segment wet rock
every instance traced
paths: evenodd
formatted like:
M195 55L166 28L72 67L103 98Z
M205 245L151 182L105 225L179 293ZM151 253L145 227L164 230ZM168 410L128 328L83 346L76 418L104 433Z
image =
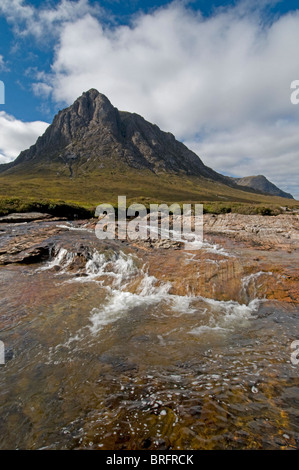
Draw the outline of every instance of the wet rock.
M32 224L24 229L23 226L18 226L19 228L13 229L12 226L6 226L7 228L5 235L0 241L0 264L23 263L33 263L45 260L49 258L52 249L55 243L54 236L63 231L64 230L53 225L52 227L35 225Z
M33 263L53 259L62 248L67 254L63 267L76 276L84 276L87 262L92 259L94 252L105 253L105 257L111 259L121 250L127 253L135 254L138 266L148 265L148 275L157 278L157 285L171 283L170 294L183 296L190 295L201 296L217 300L234 301L247 304L255 298L264 298L284 301L290 303L299 301L298 272L293 258L298 246L297 238L298 232L298 216L286 215L274 217L248 216L237 214L223 214L215 217L208 214L204 221L204 236L211 245L210 250L200 249L189 252L175 240L148 239L127 243L125 247L120 240L98 240L93 232L85 231L85 221L78 221L74 224L59 226L52 222L31 223L18 225L8 224L0 238L0 264L21 263ZM134 276L126 288L133 293L139 292L140 279ZM284 239L283 225L291 237ZM109 284L111 278L107 277L102 280ZM224 249L217 250L217 243ZM255 230L260 225L259 233ZM59 266L52 269L60 270Z
M7 253L0 256L0 264L23 263L33 263L48 259L49 255L49 245L45 244L31 246L22 250L18 251L18 247L15 246L12 250L7 252Z
M165 249L167 250L173 248L171 249L177 250L181 249L184 245L184 243L176 240L166 239L154 239L148 238L145 240L135 240L134 242L134 246L137 246L146 249Z
M34 212L31 212L27 213L14 213L1 217L0 218L0 223L20 223L36 221L41 220L47 220L52 218L53 216L49 214L45 213Z
M248 215L231 213L229 214L220 214L218 215L204 214L204 234L221 234L239 241L243 241L255 246L270 250L276 249L295 250L299 248L299 218L297 214L283 214L276 216Z
M192 416L200 416L202 411L202 406L200 405L196 405L198 406L191 406L189 410L189 414Z
M118 357L113 356L108 354L103 354L97 358L99 361L105 364L109 364L115 370L120 373L132 371L138 369L138 366L135 364Z

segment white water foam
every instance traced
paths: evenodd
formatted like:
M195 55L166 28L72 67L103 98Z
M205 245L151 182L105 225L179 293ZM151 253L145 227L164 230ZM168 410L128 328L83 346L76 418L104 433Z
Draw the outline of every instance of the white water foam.
M258 308L259 302L256 298L247 305L242 305L235 301L219 301L199 296L182 296L171 294L170 290L172 286L170 282L163 283L153 276L149 275L145 265L140 269L137 265L137 258L132 255L121 252L107 255L95 251L87 262L82 275L71 279L66 282L84 282L97 281L98 277L109 276L109 283L105 285L100 284L100 288L105 289L108 294L103 305L99 307L95 306L90 312L89 323L67 341L66 346L74 341L81 341L89 331L93 336L102 330L104 326L115 322L136 308L146 308L164 304L165 308L158 309L157 316L173 315L178 316L187 314L194 317L194 326L189 333L199 335L212 330L222 332L251 319ZM70 264L74 255L61 248L53 260L41 269L50 269L55 266L59 266L64 269ZM134 293L129 291L129 284L135 283L139 286L134 288ZM155 310L151 310L151 314L156 316Z
M220 333L224 333L234 329L237 326L246 326L250 320L254 319L260 303L260 299L256 299L247 304L240 304L235 301L219 301L203 297L199 297L196 299L201 299L208 307L208 312L207 312L204 325L200 325L190 330L189 333L195 335L195 336L213 332Z
M260 271L256 273L254 273L244 277L242 280L242 284L244 288L247 288L252 280L253 281L254 281L261 276L264 275L272 276L274 274L271 272Z
M142 306L146 307L147 306L159 304L163 299L163 295L157 293L148 295L141 295L125 291L113 290L107 304L101 308L94 308L91 313L90 320L92 324L90 330L92 334L96 334L101 330L103 326L116 321L122 317L126 313L135 308Z
M104 326L117 320L125 313L137 307L144 306L155 305L167 299L169 290L171 287L171 283L165 283L159 284L157 279L153 276L149 276L144 267L140 270L137 269L132 256L121 253L120 257L112 263L113 273L115 276L112 283L112 287L106 287L110 292L108 302L104 307L92 309L90 320L92 324L90 330L94 335ZM128 281L134 276L142 276L135 294L125 290L128 284Z
M85 227L84 225L81 227L74 227L70 225L61 224L57 224L56 227L61 228L63 228L72 231L83 231L91 233L95 232L93 231L95 230Z
M235 257L235 255L224 250L224 248L217 244L211 244L206 240L205 239L202 245L202 249L207 252L210 253L218 254L227 257Z
M40 268L37 269L37 272L42 271L53 269L53 268L58 266L62 268L62 272L61 270L60 273L64 272L65 269L70 265L74 258L74 257L73 253L68 252L66 249L62 248L61 247L55 256L55 257L44 266Z
M191 306L192 302L194 301L194 297L190 296L184 296L172 295L171 298L172 305L171 306L172 310L179 313L180 314L175 316L180 316L186 314L193 314L198 311L198 309ZM207 311L203 308L203 312Z
M127 255L121 251L118 253L115 252L111 255L101 253L94 251L91 256L91 258L87 261L84 269L76 274L81 274L81 276L77 276L65 281L69 283L76 282L78 283L95 282L102 284L104 280L98 281L99 277L107 277L111 278L111 286L116 287L121 287L124 283L127 284L130 279L139 272L133 256ZM109 285L105 287L109 290Z
M146 307L165 303L168 310L174 312L178 316L186 314L193 315L198 318L199 314L201 321L206 322L206 327L212 329L229 330L235 325L239 325L246 321L252 319L259 306L259 300L255 299L247 305L239 303L235 301L219 301L212 299L199 296L180 296L169 293L171 287L171 283L159 283L155 276L150 276L142 270L137 274L142 277L136 293L126 292L126 284L119 285L117 289L112 288L108 299L106 305L100 308L95 308L92 310L90 320L92 324L90 330L95 335L103 326L118 320L124 314L135 308L143 306ZM162 315L162 309L159 315Z
M201 297L203 301L210 305L213 310L220 312L224 312L226 318L234 319L238 319L242 318L246 319L251 317L253 313L257 311L259 304L259 299L255 299L251 301L248 305L244 304L241 304L236 301L220 301L208 298Z
M251 283L254 283L254 288L253 295L255 296L257 295L257 291L255 281L260 277L265 275L272 276L273 274L274 273L270 272L259 271L259 272L251 274L247 276L243 277L242 282L242 290L243 294L248 295L248 289Z
M191 334L195 336L201 336L202 334L209 333L219 333L223 334L227 333L227 330L228 329L217 326L211 327L212 326L203 325L202 326L196 327L189 331L189 334Z

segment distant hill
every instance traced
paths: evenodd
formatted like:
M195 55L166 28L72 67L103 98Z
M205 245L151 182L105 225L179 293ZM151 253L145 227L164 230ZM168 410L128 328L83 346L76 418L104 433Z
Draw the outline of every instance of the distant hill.
M269 181L266 177L262 175L256 176L251 176L240 178L231 178L239 185L247 187L252 188L266 194L270 194L271 195L290 199L294 199L292 195L281 190L275 185Z

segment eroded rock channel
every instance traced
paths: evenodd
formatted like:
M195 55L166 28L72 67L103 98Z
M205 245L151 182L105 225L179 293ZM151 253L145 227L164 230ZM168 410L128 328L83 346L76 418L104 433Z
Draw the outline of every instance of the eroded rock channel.
M1 295L0 338L5 343L6 363L1 368L1 448L119 449L298 448L298 367L291 362L291 343L299 338L298 319L298 216L263 217L229 214L221 216L205 215L204 228L205 242L200 250L185 250L180 244L150 240L139 242L99 240L94 235L94 223L90 221L59 221L50 219L0 224L0 261Z

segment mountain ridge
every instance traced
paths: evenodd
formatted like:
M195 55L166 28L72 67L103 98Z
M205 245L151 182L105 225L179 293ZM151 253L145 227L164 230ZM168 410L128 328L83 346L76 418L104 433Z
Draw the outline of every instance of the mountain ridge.
M262 192L263 193L285 198L290 199L294 199L292 195L283 191L271 182L263 175L257 175L255 176L250 176L237 178L235 177L231 179L237 183L237 184L245 187L249 187Z
M54 162L69 168L71 177L85 170L100 169L111 164L111 160L138 169L149 169L155 173L164 172L182 173L208 178L230 184L229 179L203 164L200 158L182 143L176 140L172 134L161 130L155 124L151 124L138 114L121 111L113 107L107 97L101 94L96 89L91 89L80 96L72 105L58 113L51 124L33 146L26 150L21 152L15 161L0 168L0 172L18 168L23 164L30 161L32 166L41 161L45 164Z
M90 89L75 100L73 104L57 113L52 122L45 131L29 149L22 151L14 161L0 166L0 174L3 182L3 177L36 178L58 178L68 178L72 180L79 178L88 178L91 174L103 178L108 176L115 181L114 175L121 176L132 170L140 172L140 178L146 179L149 172L162 180L171 176L199 178L203 187L210 181L214 184L212 192L218 197L215 187L219 184L229 188L247 193L264 194L259 189L240 185L235 179L218 173L204 164L201 159L181 142L177 141L171 133L162 131L158 126L147 121L141 116L137 114L119 110L113 106L107 97L94 89ZM199 185L199 179L194 183ZM185 184L182 180L183 189Z

